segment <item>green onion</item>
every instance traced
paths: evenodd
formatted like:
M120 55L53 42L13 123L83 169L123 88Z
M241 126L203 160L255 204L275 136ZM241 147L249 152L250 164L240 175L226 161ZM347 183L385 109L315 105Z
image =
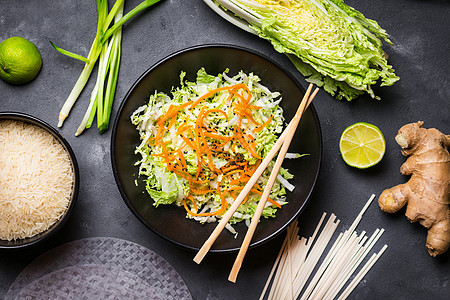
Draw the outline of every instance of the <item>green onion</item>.
M100 134L104 132L108 129L117 83L121 54L122 26L135 15L161 0L147 0L138 5L123 17L124 0L117 0L108 13L108 0L96 0L98 15L98 19L96 35L87 58L69 51L60 48L50 42L55 49L61 53L68 56L85 62L85 65L76 83L63 106L59 114L58 128L62 126L69 113L85 86L98 59L99 60L97 81L91 94L89 105L83 118L75 134L77 136L81 134L85 129L91 127L96 116L97 118L97 126ZM110 26L114 18L114 26Z
M65 55L82 61L86 63L89 63L89 60L86 58L82 56L66 50L60 48L55 45L50 41L51 44L56 50Z
M145 0L128 13L117 22L109 29L105 32L105 33L101 38L100 43L102 44L119 28L130 19L135 15L143 10L160 1L161 0Z
M112 40L112 44L113 46L110 59L109 75L104 99L105 103L104 107L103 120L98 124L99 132L101 133L105 132L108 128L112 107L114 97L116 88L119 69L121 54L121 47L122 31L120 27L114 34ZM121 12L116 17L117 20L122 17Z

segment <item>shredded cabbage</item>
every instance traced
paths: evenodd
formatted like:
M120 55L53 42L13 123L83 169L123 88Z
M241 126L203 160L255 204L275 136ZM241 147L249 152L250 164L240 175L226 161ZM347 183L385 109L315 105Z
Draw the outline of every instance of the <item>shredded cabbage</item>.
M214 222L220 219L225 210L220 214L207 215L220 210L225 199L227 208L231 205L245 183L240 181L247 173L243 171L215 173L211 170L211 163L216 170L232 169L239 164L246 165L246 169L254 169L273 147L284 126L283 110L279 105L281 98L280 93L271 91L260 83L260 78L252 73L246 74L242 71L232 77L227 74L228 70L216 76L208 75L203 67L197 73L196 82L185 81L185 72L180 73L180 86L172 88L171 95L156 91L149 98L148 103L138 108L131 116L131 121L139 132L141 142L136 148L136 153L142 157L135 165L139 165L139 176L145 176L146 189L153 201L154 206L173 204L186 207L187 212L186 216L201 223ZM247 137L254 140L254 149L256 153L252 153L238 141L228 141L223 147L225 154L208 157L207 153L200 153L200 158L194 142L188 144L187 136L195 140L195 137L181 134L182 129L195 125L202 111L212 111L204 116L202 125L224 137L233 136L239 125ZM244 83L250 92L248 105L255 108L252 113L253 122L250 117L244 118L239 115L230 101L236 101L236 95L230 100L228 92L218 92L199 102L192 110L187 106L178 110L172 121L164 121L164 130L160 130L158 123L169 111L190 101L194 102L210 91ZM294 176L281 167L278 178L271 191L270 198L263 212L264 217L274 217L278 207L286 204L286 187L292 190L294 186L287 181ZM244 220L251 220L261 195L253 190L230 220L227 228L233 232L231 225ZM262 190L270 175L269 167L256 183ZM169 160L165 154L171 151L181 154L182 158L175 162ZM181 164L183 160L183 172L174 170L173 163ZM207 142L208 146L213 148L217 140L208 137ZM156 143L154 139L160 139L166 148ZM197 176L200 168L203 182ZM213 113L220 110L226 113L226 117L220 113ZM239 91L243 96L245 96L245 91ZM198 182L190 181L196 178Z

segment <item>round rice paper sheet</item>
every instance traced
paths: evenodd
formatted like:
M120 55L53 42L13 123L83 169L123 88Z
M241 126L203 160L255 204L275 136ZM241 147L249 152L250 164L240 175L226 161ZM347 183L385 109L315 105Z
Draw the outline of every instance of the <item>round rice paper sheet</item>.
M132 242L120 239L105 237L96 237L78 240L61 245L43 254L36 259L25 268L14 281L6 295L5 300L16 299L22 290L31 284L30 288L39 283L34 281L44 276L63 269L78 266L82 266L86 274L81 274L78 276L88 276L88 273L101 281L101 277L95 275L93 272L100 272L104 270L100 268L88 268L85 266L102 266L106 268L116 269L127 272L128 279L132 279L129 274L136 275L140 280L134 281L142 288L141 281L145 282L152 292L166 299L193 299L189 291L182 278L171 265L160 256L152 251L142 246ZM104 280L110 280L106 276Z
M163 296L159 295L157 291L151 287L142 279L138 276L129 272L119 269L105 266L95 265L85 265L81 266L69 267L45 275L32 282L22 289L15 299L27 299L31 300L46 299L145 299L164 300Z

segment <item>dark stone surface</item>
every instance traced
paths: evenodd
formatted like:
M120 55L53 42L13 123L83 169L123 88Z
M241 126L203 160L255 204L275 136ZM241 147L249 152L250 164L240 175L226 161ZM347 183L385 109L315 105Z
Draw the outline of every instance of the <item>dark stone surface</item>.
M384 48L401 80L392 87L376 88L375 92L383 98L380 102L364 96L350 103L337 101L323 91L318 94L315 104L321 123L324 143L324 157L320 178L310 203L300 218L300 233L309 237L322 212L335 213L341 220L340 231L347 229L371 193L380 194L384 189L406 181L407 177L400 174L399 169L404 160L394 139L397 130L406 123L423 120L426 127L436 127L445 133L450 134L449 110L450 88L449 82L450 2L443 0L364 1L350 0L347 3L377 21L389 33L394 44ZM92 128L76 139L74 133L86 109L95 80L91 80L60 131L70 143L77 157L81 174L81 187L77 205L69 221L57 235L39 247L16 253L0 253L0 299L4 296L13 281L23 268L43 252L69 241L87 237L106 236L126 239L144 246L164 257L182 276L195 299L257 299L263 287L282 242L281 236L247 254L236 284L226 281L236 255L208 255L200 266L191 261L195 254L176 247L153 234L133 216L121 198L113 177L110 160L110 130L101 136ZM36 44L43 56L43 68L35 81L22 86L13 86L0 81L0 111L17 111L30 114L56 126L59 111L81 71L82 63L59 54L50 46L49 39L65 49L86 55L94 37L96 25L96 9L94 1L24 1L2 0L0 7L0 41L15 35L24 37ZM113 118L121 100L136 79L150 66L167 55L190 46L209 43L225 43L239 45L254 49L278 61L306 87L306 83L284 55L278 53L265 41L245 32L221 19L200 0L165 0L124 26L123 55L113 113ZM426 230L417 224L410 225L403 212L393 215L384 214L374 202L369 208L358 228L371 233L377 228L385 228L386 232L376 246L376 252L386 243L390 247L351 295L350 299L447 299L450 294L450 252L438 258L431 258L425 250ZM339 137L345 127L359 121L364 121L377 125L385 135L387 146L386 155L380 164L368 170L359 170L347 167L340 157L338 146ZM137 0L126 1L127 12L141 1Z

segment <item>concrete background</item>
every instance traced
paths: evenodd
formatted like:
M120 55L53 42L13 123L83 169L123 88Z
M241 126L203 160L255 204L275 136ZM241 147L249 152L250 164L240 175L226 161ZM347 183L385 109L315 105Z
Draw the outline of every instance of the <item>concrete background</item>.
M322 90L318 95L314 104L319 116L323 133L324 151L322 169L312 199L300 217L300 234L310 236L322 212L334 213L341 219L340 232L348 228L372 192L378 195L386 188L405 182L408 178L398 172L404 160L394 140L397 130L404 124L421 120L425 122L425 127L435 127L446 133L450 134L449 117L450 87L449 83L450 1L428 0L366 1L348 0L347 3L378 22L389 33L394 45L383 47L401 80L391 87L375 88L375 93L383 98L379 102L365 95L349 103L336 100ZM77 157L81 174L81 187L77 205L69 221L57 235L39 247L18 253L0 253L0 299L4 296L12 282L25 266L45 251L69 241L87 237L106 236L126 239L145 246L165 258L180 274L185 281L194 299L254 299L258 298L283 240L282 236L248 252L236 284L226 281L236 255L210 255L198 266L192 260L194 253L176 247L155 235L134 217L121 198L112 173L110 155L110 130L101 136L92 128L76 139L74 133L86 109L95 80L91 80L60 131L69 141ZM31 1L2 0L0 6L0 41L12 36L22 36L36 44L43 56L43 68L35 81L22 86L13 86L0 81L0 111L16 111L30 114L56 126L59 111L81 71L82 63L61 55L51 47L49 40L66 49L86 56L95 35L96 19L95 1L46 0ZM285 56L276 52L269 43L235 27L219 17L200 0L164 0L124 25L122 49L123 54L112 118L129 88L144 71L167 55L190 46L211 43L223 43L239 45L254 49L276 60L300 81L306 89L307 84ZM410 224L404 215L404 210L394 215L384 214L374 202L369 208L358 228L370 233L382 226L386 231L373 251L378 251L384 243L390 247L351 295L349 299L447 299L450 294L450 252L438 258L430 257L425 248L426 230L417 224ZM377 125L385 135L387 146L386 153L381 163L367 170L359 170L348 167L339 156L338 143L340 135L347 126L359 121L364 121ZM126 12L141 1L129 0L126 4Z

